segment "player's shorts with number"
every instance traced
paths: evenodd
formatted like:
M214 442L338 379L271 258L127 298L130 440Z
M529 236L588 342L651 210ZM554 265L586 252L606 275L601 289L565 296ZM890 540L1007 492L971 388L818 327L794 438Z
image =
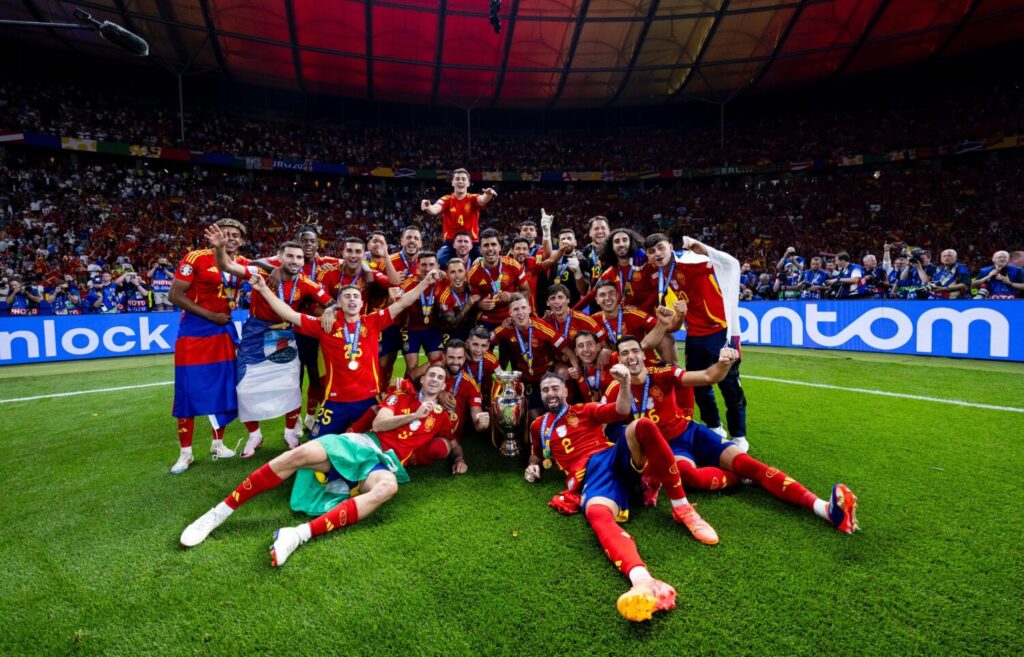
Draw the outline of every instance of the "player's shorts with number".
M374 396L364 400L354 401L325 401L317 411L316 421L311 430L314 437L321 435L345 433L357 419L361 417L366 411L376 403Z

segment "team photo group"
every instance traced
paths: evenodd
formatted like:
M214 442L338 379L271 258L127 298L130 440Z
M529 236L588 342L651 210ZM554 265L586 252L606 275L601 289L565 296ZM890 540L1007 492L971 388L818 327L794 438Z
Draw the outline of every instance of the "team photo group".
M253 471L241 483L224 481L226 497L183 529L180 545L194 549L249 500L292 479L291 508L313 519L275 531L270 549L271 564L280 567L309 539L362 521L391 499L416 467L446 461L452 476L473 476L462 445L478 443L520 461L509 473L528 483L564 478L564 489L548 502L558 513L583 515L608 559L630 581L616 608L627 619L640 622L676 605L676 589L653 576L623 527L631 508L656 506L663 491L673 519L700 544L718 544L713 518L701 518L686 491L719 491L755 485L849 535L857 530L855 494L841 482L821 498L788 473L756 459L756 439L747 436L747 400L741 383L738 314L741 268L735 257L688 237L675 241L664 233L642 235L597 215L590 218L587 236L558 225L558 208L537 208L537 220L511 226L501 221L499 192L489 187L473 194L466 169L451 172L451 194L420 203L422 226L441 224L442 241L425 245L421 226L406 225L395 252L380 232L327 241L314 226L303 226L273 253L248 253L244 222L223 217L205 228L206 248L187 253L177 266L168 297L182 312L174 353L174 402L180 453L170 472L182 476L199 464L192 448L196 419L211 423L211 459L254 459ZM231 315L243 286L251 295L248 315L238 331ZM283 445L261 431L260 422L285 417ZM232 448L225 441L225 429L237 418L249 435ZM277 456L256 467L265 441ZM716 387L726 412L719 411Z

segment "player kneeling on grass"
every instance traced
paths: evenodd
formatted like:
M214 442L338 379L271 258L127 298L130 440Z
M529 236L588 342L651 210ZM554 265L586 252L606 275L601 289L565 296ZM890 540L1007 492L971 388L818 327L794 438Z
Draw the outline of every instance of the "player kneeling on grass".
M612 444L605 438L604 425L620 421L631 414L631 398L628 385L623 385L614 403L591 403L567 405L567 386L559 375L549 371L540 381L540 394L546 413L532 422L531 431L533 449L525 473L526 482L535 482L541 477L541 464L548 469L553 463L566 474L568 489L554 498L549 505L566 514L576 513L581 505L587 518L607 556L631 580L632 588L618 598L617 607L622 616L632 621L648 620L655 611L674 609L676 593L671 585L653 578L640 557L632 537L617 526L628 517L629 490L640 485L642 472L660 483L670 491L679 492L679 507L685 509L687 518L693 509L686 500L674 458L667 443L649 418L641 418L630 425L625 439ZM623 384L629 381L629 372L624 365L614 365L610 371L613 378ZM673 504L673 516L678 522L685 522Z
M445 387L446 371L442 365L428 367L421 380L420 394L397 393L388 396L373 423L373 432L323 435L277 457L250 475L223 501L188 526L180 536L182 547L192 547L199 544L240 506L256 495L274 488L294 474L296 478L290 503L293 510L319 516L310 522L277 530L271 550L272 566L281 566L293 551L312 537L352 524L372 513L396 493L398 484L408 482L409 478L402 465L415 449L438 440L452 440L452 425L447 412L443 412L436 398Z

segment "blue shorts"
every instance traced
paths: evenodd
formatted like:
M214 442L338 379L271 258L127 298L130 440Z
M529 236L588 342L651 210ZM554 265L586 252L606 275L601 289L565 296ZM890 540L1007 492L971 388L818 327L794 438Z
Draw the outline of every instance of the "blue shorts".
M421 346L426 354L441 351L441 346L443 337L440 329L426 329L422 330L403 330L403 354L415 354L419 353Z
M311 429L311 433L314 437L330 434L341 434L347 432L351 425L357 420L371 407L376 403L376 398L372 397L364 400L354 401L326 401L317 409L316 421Z
M540 392L540 383L524 382L524 391L527 403L527 409L542 409L544 407Z
M388 356L396 353L402 348L402 332L401 327L393 325L382 331L379 346L379 356Z
M626 440L619 440L611 447L592 456L587 463L582 490L582 505L585 509L588 500L598 497L608 498L616 503L621 511L628 511L630 492L641 485L641 473L632 464L630 451Z
M353 482L341 476L341 475L332 465L330 469L327 473L319 473L324 475L326 482L332 482L340 480L345 482L349 490L354 490L358 486L359 482ZM370 474L379 470L390 471L384 464L379 463L370 469Z
M733 445L731 441L718 435L703 424L691 421L683 433L669 440L668 443L674 455L678 458L683 458L698 466L713 466L718 467L721 454L724 450Z

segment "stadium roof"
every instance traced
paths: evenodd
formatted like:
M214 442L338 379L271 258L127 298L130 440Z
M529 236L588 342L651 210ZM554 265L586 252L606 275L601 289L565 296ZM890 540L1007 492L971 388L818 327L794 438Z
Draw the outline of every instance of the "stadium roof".
M151 56L173 68L212 71L239 82L373 100L500 107L565 108L669 103L694 96L723 99L740 92L796 85L998 44L1024 38L1024 2L1011 0L503 0L500 13L502 30L496 35L488 20L488 0L104 0L66 4L48 0L0 0L0 18L69 21L75 5L145 36L151 45ZM33 32L32 40L57 39L80 51L116 55L119 51L88 31Z

